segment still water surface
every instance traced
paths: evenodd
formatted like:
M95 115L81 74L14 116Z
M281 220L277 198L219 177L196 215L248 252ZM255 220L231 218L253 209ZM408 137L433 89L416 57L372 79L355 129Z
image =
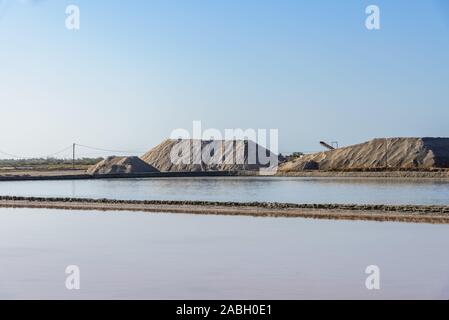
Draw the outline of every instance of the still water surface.
M360 298L364 299L393 298L449 298L449 225L440 225L272 218L265 218L110 212L105 213L77 211L14 209L0 209L0 298L57 298L70 299L89 298L214 299L267 299ZM131 199L250 201L269 201L307 203L381 203L404 204L449 204L449 182L424 180L338 179L312 178L229 178L214 178L9 182L0 182L0 195L48 196ZM365 267L376 264L381 269L381 290L371 292L365 288ZM81 291L65 290L65 267L77 264L81 269Z
M127 179L107 180L51 181L36 181L0 182L0 195L47 196L129 199L144 200L148 199L167 200L207 200L230 201L267 201L305 203L349 203L422 204L449 204L449 181L422 180L323 178L239 177L221 177L214 178Z
M301 219L207 216L121 212L100 213L96 212L20 209L0 209L0 299L25 298L45 298L79 299L84 298L129 299L271 299L358 298L362 299L397 298L449 299L449 226L443 225L316 220ZM78 265L81 271L81 291L68 291L65 287L65 268L69 265ZM370 291L365 288L365 267L376 264L380 269L380 290Z

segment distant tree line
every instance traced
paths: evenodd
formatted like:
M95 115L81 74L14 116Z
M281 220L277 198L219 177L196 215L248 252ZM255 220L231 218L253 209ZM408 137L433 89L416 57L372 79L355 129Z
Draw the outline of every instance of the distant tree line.
M73 164L72 159L45 158L33 158L29 159L0 159L0 167L42 167L49 166L47 167L70 166ZM86 166L95 164L104 159L100 157L98 158L83 158L75 159L74 165L78 166Z
M292 154L288 155L284 155L280 154L279 157L280 162L283 163L281 162L291 161L301 157L305 155L304 154L303 152L293 152Z

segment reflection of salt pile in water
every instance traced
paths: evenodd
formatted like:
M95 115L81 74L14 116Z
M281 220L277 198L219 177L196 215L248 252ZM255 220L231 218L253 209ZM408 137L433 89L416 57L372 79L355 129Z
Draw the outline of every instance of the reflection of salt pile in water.
M324 152L306 155L300 158L285 163L280 167L280 171L288 172L292 171L315 170L353 170L382 168L415 169L449 168L449 138L390 138L388 139L375 139L368 142Z
M88 173L93 175L104 174L140 174L147 173L158 172L158 170L143 161L137 157L109 157L88 169Z
M188 172L211 171L226 171L257 170L275 165L278 157L270 151L250 140L201 140L187 139L179 140L167 139L141 157L142 160L161 171L166 172Z

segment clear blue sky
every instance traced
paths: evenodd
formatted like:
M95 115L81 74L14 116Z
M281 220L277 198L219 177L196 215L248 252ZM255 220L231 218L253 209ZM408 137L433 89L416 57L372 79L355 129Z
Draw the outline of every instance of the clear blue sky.
M279 128L281 151L320 151L318 140L338 140L342 146L381 136L449 136L449 6L445 0L348 1L252 0L107 0L36 0L0 0L0 150L19 155L38 156L57 151L73 142L121 150L147 150L169 135L174 128L191 128L193 120L201 120L206 128ZM65 29L65 9L68 4L77 4L81 11L81 30L75 32ZM365 27L365 7L371 4L379 5L381 12L381 31L368 31Z

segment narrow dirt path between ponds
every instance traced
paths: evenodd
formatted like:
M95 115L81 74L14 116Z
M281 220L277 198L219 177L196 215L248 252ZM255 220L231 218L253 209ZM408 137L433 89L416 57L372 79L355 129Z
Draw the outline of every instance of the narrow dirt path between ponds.
M178 213L212 215L229 215L263 217L276 217L355 220L384 221L410 222L417 223L449 223L449 206L409 205L363 205L341 204L302 204L280 203L250 202L252 203L197 201L161 201L153 200L149 201L127 200L98 199L66 198L17 197L10 196L1 196L0 201L0 208L34 208L68 210L122 211L133 211L163 213Z

